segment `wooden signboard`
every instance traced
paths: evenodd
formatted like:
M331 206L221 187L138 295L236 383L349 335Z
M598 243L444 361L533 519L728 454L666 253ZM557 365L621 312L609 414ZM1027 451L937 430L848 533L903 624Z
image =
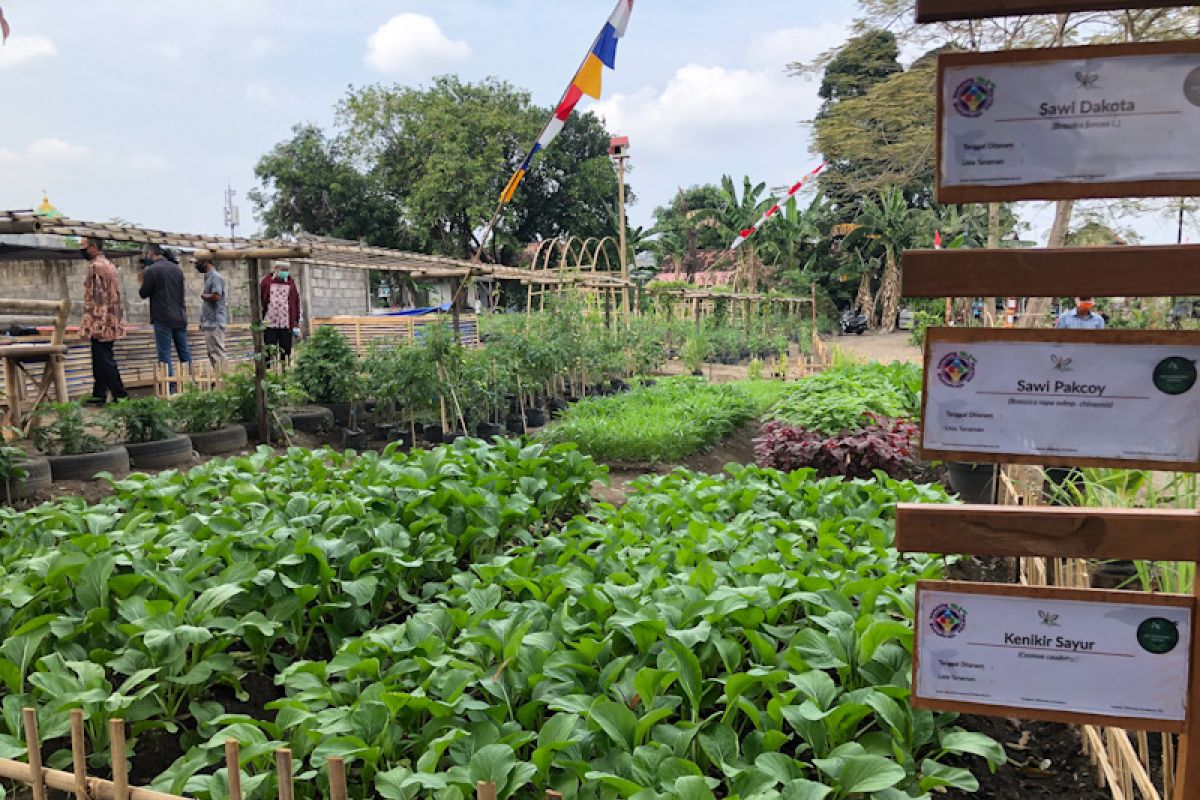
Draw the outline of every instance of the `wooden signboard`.
M1053 330L1004 330L981 328L938 328L927 331L922 409L922 456L950 461L1068 466L1102 466L1200 472L1200 332Z
M939 202L944 204L1121 197L1200 196L1200 98L1200 40L984 53L947 53L939 57L937 158Z
M1072 297L1082 295L1098 297L1192 296L1200 286L1200 245L1174 246L1097 247L1053 249L976 249L914 250L904 252L903 297ZM1152 275L1147 272L1148 265L1154 266Z
M917 589L911 705L932 710L1177 733L1184 732L1187 713L1195 599L1188 596L1100 590L954 582L919 582Z
M1158 0L917 0L917 22L922 23L1006 16L1134 9L1145 9L1187 5L1183 3Z

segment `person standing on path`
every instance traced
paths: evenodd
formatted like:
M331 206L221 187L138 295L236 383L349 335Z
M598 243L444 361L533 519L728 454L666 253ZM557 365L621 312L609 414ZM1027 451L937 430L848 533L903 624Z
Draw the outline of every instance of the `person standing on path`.
M139 275L140 286L139 295L150 300L150 316L153 327L158 361L168 365L168 374L173 375L172 344L177 352L181 363L190 365L192 361L187 333L184 276L181 268L167 258L166 253L160 245L148 244L143 251L143 263L146 267Z
M221 370L227 358L225 335L228 319L225 280L210 259L196 262L196 269L203 277L204 283L201 295L202 304L200 318L200 326L204 334L209 361L215 370Z
M1103 330L1107 327L1105 320L1099 313L1094 313L1095 305L1094 299L1090 297L1077 297L1075 308L1062 314L1057 320L1056 328L1061 329L1092 330Z
M264 332L264 345L268 347L277 347L282 354L285 363L290 361L294 337L293 332L300 324L300 297L296 282L291 276L288 265L278 261L273 267L273 272L264 277L260 283L260 297L263 316Z
M103 254L103 240L84 238L81 242L80 255L89 262L84 285L83 309L79 333L80 341L90 341L94 386L88 403L102 405L106 403L110 394L115 401L128 397L114 354L114 343L126 336L121 297L121 282L115 266Z

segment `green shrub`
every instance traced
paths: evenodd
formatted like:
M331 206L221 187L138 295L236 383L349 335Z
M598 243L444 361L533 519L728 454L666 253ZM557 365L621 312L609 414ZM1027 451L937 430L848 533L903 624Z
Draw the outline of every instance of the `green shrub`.
M926 333L929 328L944 325L944 315L935 314L925 311L915 311L909 338L910 344L917 347L924 347Z
M129 398L105 406L106 427L123 442L131 444L142 444L169 439L176 435L171 426L172 408L168 401L155 397Z
M892 419L914 417L918 413L922 371L918 365L897 363L889 365L872 364L837 367L799 381L788 392L769 412L768 417L773 420L784 422L794 427L832 435L861 427L869 413Z
M215 391L205 390L193 386L188 388L181 394L171 400L171 412L174 423L180 430L190 433L205 433L220 430L231 422L235 413L234 400L230 392L222 390Z
M36 448L45 455L78 455L101 452L108 448L108 444L90 432L85 422L81 406L76 403L56 403L48 406L47 410L52 417L51 421L47 423L43 417L40 425L33 430L33 440Z
M356 398L358 383L358 361L345 336L335 328L323 326L316 329L310 338L299 350L292 373L293 380L311 402L323 404L347 403Z

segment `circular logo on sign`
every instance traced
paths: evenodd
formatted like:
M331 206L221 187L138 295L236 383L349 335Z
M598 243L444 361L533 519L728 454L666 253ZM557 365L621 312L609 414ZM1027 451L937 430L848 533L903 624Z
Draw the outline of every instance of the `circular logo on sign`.
M930 627L933 632L940 637L950 639L954 638L965 630L967 617L967 611L960 606L955 604L942 604L933 610L930 617Z
M958 87L954 95L954 105L957 112L964 117L976 118L981 116L994 104L996 84L982 77L975 77L965 81Z
M953 352L946 355L939 363L937 371L938 377L942 384L951 388L960 388L971 381L976 376L977 361L974 356L966 352Z
M1137 630L1137 639L1140 646L1151 654L1162 655L1170 653L1178 646L1180 639L1180 634L1176 625L1167 619L1159 618L1151 618L1144 621Z
M1156 387L1162 392L1169 395L1182 395L1191 390L1197 383L1198 375L1196 362L1182 357L1171 357L1160 362L1156 367L1153 374L1153 380Z
M1185 79L1184 86L1184 93L1187 100L1194 105L1200 107L1200 66L1190 72Z

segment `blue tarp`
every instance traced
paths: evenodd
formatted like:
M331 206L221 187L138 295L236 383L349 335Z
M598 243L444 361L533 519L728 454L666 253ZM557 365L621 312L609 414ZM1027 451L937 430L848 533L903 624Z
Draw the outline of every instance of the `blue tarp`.
M402 317L417 316L422 316L440 313L448 313L451 308L450 304L446 304L436 307L391 311L374 315L377 316Z

